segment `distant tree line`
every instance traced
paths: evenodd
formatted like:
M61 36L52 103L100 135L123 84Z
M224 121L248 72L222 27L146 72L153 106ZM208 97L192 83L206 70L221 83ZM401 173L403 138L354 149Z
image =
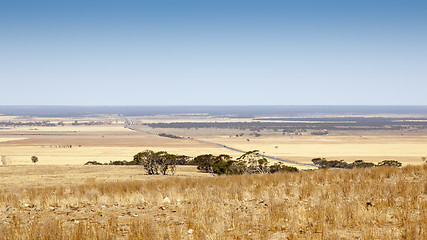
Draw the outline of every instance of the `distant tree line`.
M93 126L96 125L102 125L106 123L99 121L90 121L80 122L76 120L70 125L76 126L81 125Z
M59 121L57 124L49 121L31 121L27 122L17 121L0 121L0 126L45 126L49 127L58 126L63 126L66 124L62 121ZM76 120L70 124L74 126L79 125L86 125L90 126L97 125L111 124L111 121L107 122L97 121L90 121L80 122Z
M0 121L0 125L5 126L56 126L56 124L49 121L43 121L27 122L23 122L19 121L19 122L6 121L2 121L1 123Z
M365 168L379 166L390 166L399 167L403 164L395 160L385 160L376 164L375 164L371 162L365 162L362 160L357 160L351 163L348 163L343 160L327 160L324 158L315 158L311 160L314 164L320 168L341 168L345 169L360 168Z
M320 130L311 132L311 135L328 135L329 134L328 130L324 129L326 130Z
M285 132L301 132L310 129L316 133L325 129L330 130L355 129L360 130L372 130L373 127L377 130L399 130L413 127L420 128L427 128L426 118L412 118L408 119L396 118L372 117L327 117L325 118L265 118L253 119L257 121L237 122L183 122L161 123L149 123L143 124L155 128L197 128L210 128L233 129L257 131L267 129L277 130L282 130Z
M223 154L219 155L205 154L192 158L188 156L171 154L164 151L155 152L151 150L147 150L135 154L132 161L111 161L108 163L100 163L96 161L89 161L84 165L141 165L149 175L166 175L169 171L172 175L175 173L177 165L196 165L198 170L208 173L212 173L220 175L251 174L261 174L283 172L296 172L299 170L295 167L283 165L280 161L271 165L266 158L259 154L258 150L249 151L234 160L230 155ZM365 162L362 160L357 160L349 164L343 160L327 160L324 158L315 158L311 161L321 169L330 168L339 168L343 169L362 168L385 166L401 167L403 164L395 160L385 160L376 164L369 162Z
M192 163L198 166L197 168L202 171L221 175L224 174L256 174L265 173L288 172L296 172L299 170L297 168L283 165L282 163L276 163L271 165L266 158L260 155L258 150L254 150L245 153L241 156L234 160L233 160L231 156L224 154L217 156L210 154L201 155L194 158Z

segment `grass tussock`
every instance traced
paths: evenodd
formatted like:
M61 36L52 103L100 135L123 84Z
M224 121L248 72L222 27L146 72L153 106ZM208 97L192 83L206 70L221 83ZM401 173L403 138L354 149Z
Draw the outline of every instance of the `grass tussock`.
M85 183L77 186L61 186L37 188L21 188L0 190L0 230L3 239L356 239L427 239L427 165L398 168L382 167L365 169L304 171L295 173L209 177L183 177L173 176L142 181L112 182L97 182L95 178L88 178Z

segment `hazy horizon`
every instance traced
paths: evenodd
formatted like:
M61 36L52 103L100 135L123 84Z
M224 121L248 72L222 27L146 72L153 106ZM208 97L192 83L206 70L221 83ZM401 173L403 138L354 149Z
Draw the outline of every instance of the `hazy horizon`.
M82 116L106 114L111 115L138 116L194 114L206 114L210 116L245 117L268 116L294 116L323 114L340 115L364 115L368 114L385 115L391 114L394 115L399 114L415 116L427 116L427 106L317 106L313 105L309 106L265 106L258 105L248 106L238 105L216 106L196 105L180 106L174 105L154 106L33 106L29 105L25 106L8 106L0 105L0 115L23 116L60 117Z
M427 105L425 94L427 85L427 1L371 0L350 1L328 0L321 1L237 0L200 1L192 0L175 1L169 0L147 1L124 0L62 1L4 0L0 2L0 78L1 84L0 105L68 105L75 106L208 105L212 106L241 105L361 105L388 106Z

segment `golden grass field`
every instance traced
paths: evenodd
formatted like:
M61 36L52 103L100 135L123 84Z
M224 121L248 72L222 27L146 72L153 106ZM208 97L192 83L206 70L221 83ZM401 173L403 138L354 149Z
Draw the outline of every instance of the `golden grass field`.
M365 169L304 171L296 173L228 176L215 176L197 173L193 167L178 168L177 176L145 176L140 168L127 166L27 166L0 166L1 187L0 192L0 230L2 239L427 239L427 165L407 166L402 168L378 167Z

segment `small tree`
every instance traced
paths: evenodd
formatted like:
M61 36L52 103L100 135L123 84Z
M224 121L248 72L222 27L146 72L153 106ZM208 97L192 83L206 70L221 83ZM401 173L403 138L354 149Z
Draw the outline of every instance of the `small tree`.
M1 161L3 165L7 165L7 163L6 156L2 155L1 157Z
M32 155L31 160L35 165L37 163L39 159L38 158L37 156L33 156Z
M264 157L259 154L259 150L253 150L245 153L238 158L236 159L239 161L245 161L248 165L247 171L250 173L269 173L268 160Z
M139 154L134 155L134 160L130 163L134 164L138 164L142 165L149 175L159 175L161 174L166 175L169 168L174 175L176 169L177 159L181 162L185 162L190 157L182 156L178 156L168 153L164 151L156 152L150 150L146 150L146 151L138 153Z
M385 160L383 161L378 163L377 166L385 166L400 167L402 166L402 163L395 160Z
M423 156L422 158L421 158L423 162L427 164L427 158Z
M200 170L207 172L214 172L213 170L213 166L222 162L226 162L231 159L231 156L224 154L218 155L220 156L215 156L211 154L203 154L205 155L200 155L194 158L192 162L194 164L198 166L197 168ZM220 168L224 167L222 164Z

